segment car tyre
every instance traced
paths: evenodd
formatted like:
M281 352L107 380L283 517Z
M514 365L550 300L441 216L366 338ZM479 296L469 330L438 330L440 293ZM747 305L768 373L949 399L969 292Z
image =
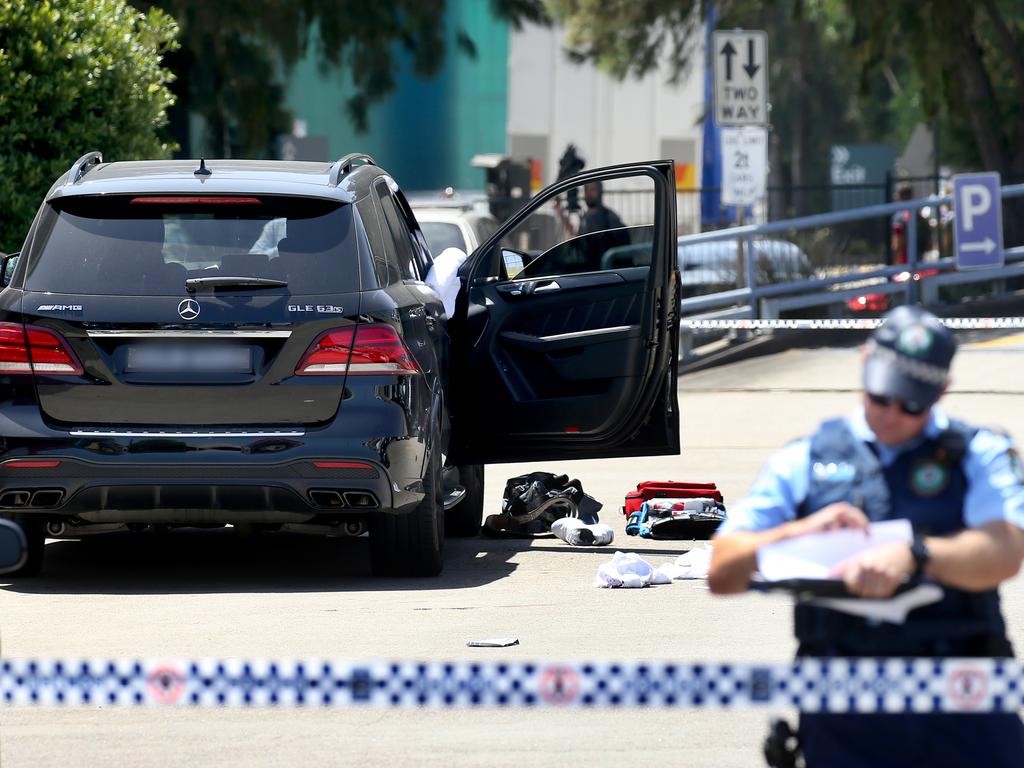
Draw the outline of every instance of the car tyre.
M412 512L404 514L378 512L370 517L370 531L371 567L375 575L394 576L438 576L443 568L444 515L440 456L435 443L428 462L428 468L423 479L425 496Z
M484 465L462 465L458 467L460 483L465 489L465 496L458 504L446 511L445 526L446 535L452 537L472 537L478 535L482 523L484 503L484 486L485 478Z
M27 558L24 564L16 570L0 576L0 580L6 577L21 578L37 576L42 568L45 540L45 522L40 515L15 513L2 516L19 525L22 529L26 538L27 550Z

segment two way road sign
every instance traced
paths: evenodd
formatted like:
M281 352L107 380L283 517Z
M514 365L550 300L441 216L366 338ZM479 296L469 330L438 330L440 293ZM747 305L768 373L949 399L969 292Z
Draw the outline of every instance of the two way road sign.
M736 30L732 31L714 31L713 36L715 103L715 120L720 125L768 125L768 86L767 35L765 31L755 30Z
M998 172L959 174L953 177L954 236L957 269L995 268L1004 266L1003 240L1001 216L1001 200L1000 177Z

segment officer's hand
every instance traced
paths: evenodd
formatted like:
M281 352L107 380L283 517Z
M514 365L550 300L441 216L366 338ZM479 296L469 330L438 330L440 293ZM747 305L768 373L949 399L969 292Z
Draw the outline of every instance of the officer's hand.
M870 598L887 598L913 573L915 564L907 544L894 543L875 548L858 554L841 563L833 569L832 576L842 579L850 592L861 597Z
M869 524L869 520L862 510L846 502L838 502L829 505L803 519L798 520L794 524L797 528L795 535L803 535L820 533L840 529L854 529L867 531Z

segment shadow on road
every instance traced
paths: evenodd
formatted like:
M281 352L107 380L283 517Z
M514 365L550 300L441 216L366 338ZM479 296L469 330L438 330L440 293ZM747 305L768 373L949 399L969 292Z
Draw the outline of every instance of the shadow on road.
M526 540L449 539L445 547L445 571L436 578L379 578L371 576L368 538L332 538L287 534L240 535L229 529L207 530L184 529L165 533L113 533L75 539L50 540L46 546L42 573L38 576L7 581L4 591L31 594L159 594L256 593L441 590L471 587L493 582L511 574L518 567L510 558L530 545Z

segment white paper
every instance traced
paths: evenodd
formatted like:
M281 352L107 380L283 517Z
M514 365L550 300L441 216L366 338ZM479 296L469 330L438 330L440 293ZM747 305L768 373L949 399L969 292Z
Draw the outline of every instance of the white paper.
M759 571L766 580L775 581L795 578L812 579L829 579L833 568L857 553L880 546L893 543L909 544L913 537L912 525L906 519L871 523L867 532L845 529L793 538L762 547L758 552ZM811 605L824 607L867 618L898 624L902 624L911 610L940 600L944 593L938 584L926 583L886 599L843 598L818 598L808 601Z
M757 558L759 571L767 581L776 581L795 578L830 578L830 573L834 567L857 553L880 546L893 543L911 543L913 536L912 525L905 519L870 523L868 531L844 529L797 537L766 545L759 549Z

